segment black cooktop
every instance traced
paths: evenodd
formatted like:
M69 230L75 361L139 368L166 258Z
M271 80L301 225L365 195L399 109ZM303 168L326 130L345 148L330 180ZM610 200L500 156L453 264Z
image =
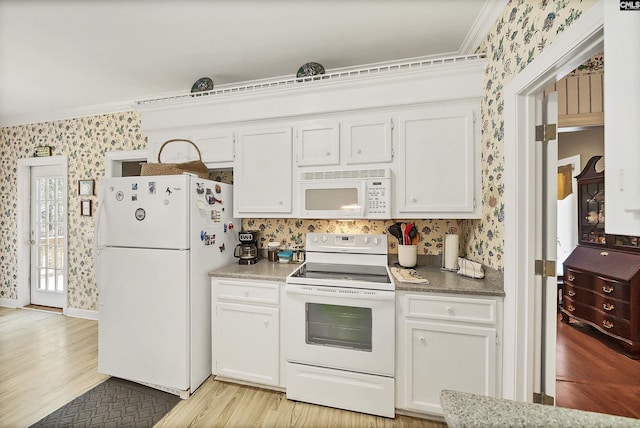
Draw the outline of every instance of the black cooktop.
M381 283L391 283L386 266L351 265L351 264L312 263L311 263L307 263L291 276L300 278L315 279L339 280Z

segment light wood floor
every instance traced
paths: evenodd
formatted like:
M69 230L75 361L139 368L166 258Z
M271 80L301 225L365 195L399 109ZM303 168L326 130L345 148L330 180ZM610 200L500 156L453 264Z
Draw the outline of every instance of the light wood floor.
M97 322L44 312L0 307L0 427L27 427L106 379L108 377L97 373ZM164 428L185 427L373 427L441 428L447 426L442 423L399 415L394 419L390 419L286 400L284 393L220 382L210 378L187 400L183 400L155 426Z

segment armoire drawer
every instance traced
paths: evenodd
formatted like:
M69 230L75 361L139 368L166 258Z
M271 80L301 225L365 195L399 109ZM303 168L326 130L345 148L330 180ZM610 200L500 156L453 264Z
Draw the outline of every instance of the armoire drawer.
M630 338L631 330L629 321L605 314L591 306L584 305L579 302L574 301L570 298L566 296L563 308L573 316L591 322L603 331L624 338Z
M564 279L565 283L568 283L574 285L580 286L586 288L592 288L591 282L592 284L593 275L579 271L569 268L565 269Z
M591 306L607 314L627 320L630 318L630 308L629 303L622 300L614 299L583 288L565 284L564 291L564 296L588 306Z
M629 303L630 298L629 287L629 282L617 281L597 276L594 275L592 285L595 292L604 296L619 299Z

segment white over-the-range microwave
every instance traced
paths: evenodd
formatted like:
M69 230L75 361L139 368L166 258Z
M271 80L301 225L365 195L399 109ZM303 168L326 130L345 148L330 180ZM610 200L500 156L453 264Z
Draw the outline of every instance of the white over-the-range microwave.
M300 198L299 216L302 218L329 219L391 219L391 181L389 168L380 168L378 169L359 169L305 172L301 173L299 182Z

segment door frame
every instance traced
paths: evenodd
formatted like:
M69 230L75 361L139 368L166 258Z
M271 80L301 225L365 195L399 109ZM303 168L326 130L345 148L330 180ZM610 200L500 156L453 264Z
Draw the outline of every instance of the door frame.
M531 403L535 385L535 325L534 270L536 231L536 217L535 194L539 186L535 179L540 172L536 170L535 145L535 96L547 86L567 74L593 55L604 49L604 0L599 0L505 87L504 114L504 147L505 183L514 183L505 185L505 215L504 278L505 298L504 302L503 397Z
M28 243L30 239L31 219L31 167L56 165L62 167L62 173L65 180L63 199L66 203L65 210L64 229L66 233L64 252L67 256L65 262L65 275L66 281L64 293L63 314L67 314L68 280L68 192L69 185L68 172L68 158L62 154L48 157L17 159L17 166L17 262L17 307L23 307L29 304L31 300L30 289L30 269L31 247Z

